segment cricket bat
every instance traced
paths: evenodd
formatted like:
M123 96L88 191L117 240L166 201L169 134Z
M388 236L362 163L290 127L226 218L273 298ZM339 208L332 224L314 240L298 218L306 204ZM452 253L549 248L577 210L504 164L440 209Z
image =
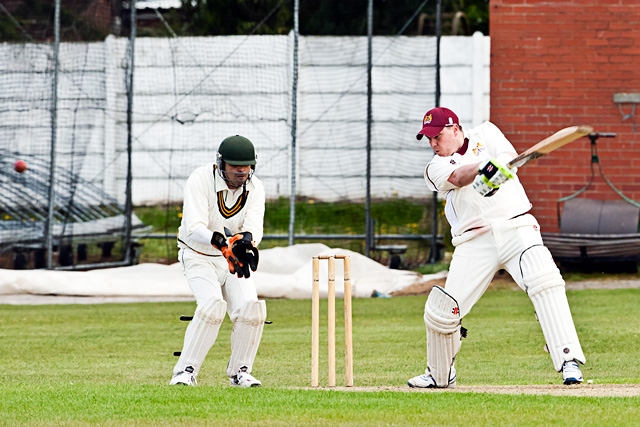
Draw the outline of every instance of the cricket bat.
M507 165L510 168L519 167L524 165L529 162L564 146L575 140L587 135L593 131L593 127L586 125L579 126L573 126L562 129L550 136L544 139L528 149L509 162Z

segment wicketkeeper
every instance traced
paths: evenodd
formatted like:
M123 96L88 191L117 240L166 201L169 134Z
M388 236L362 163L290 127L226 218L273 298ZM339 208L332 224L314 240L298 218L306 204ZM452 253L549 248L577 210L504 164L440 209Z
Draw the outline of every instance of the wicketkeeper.
M555 370L562 373L564 384L582 383L583 379L578 363L586 362L575 328L565 292L565 283L548 250L543 243L538 222L529 212L531 204L514 171L504 166L517 155L512 145L495 125L488 121L464 133L455 113L449 109L437 107L427 112L417 139L426 136L435 154L424 173L428 189L446 194L445 215L452 228L452 243L455 248L444 288L437 286L430 292L425 306L424 317L427 335L427 368L425 374L409 379L408 386L423 388L450 388L456 386L455 358L461 346L461 339L466 331L460 326L462 321L489 286L495 274L501 269L506 270L531 299L544 336Z
M258 267L259 255L257 247L263 236L263 225L265 206L265 192L262 182L253 175L257 163L253 143L243 136L235 135L224 139L218 149L216 161L196 169L187 180L184 190L183 218L178 233L179 258L185 276L197 302L195 313L185 332L184 342L180 357L173 370L171 385L181 384L195 386L198 373L208 352L215 342L222 322L227 313L234 324L231 336L231 355L226 372L232 386L249 387L261 386L261 382L251 375L253 365L259 346L266 317L266 306L264 301L259 301L251 273Z

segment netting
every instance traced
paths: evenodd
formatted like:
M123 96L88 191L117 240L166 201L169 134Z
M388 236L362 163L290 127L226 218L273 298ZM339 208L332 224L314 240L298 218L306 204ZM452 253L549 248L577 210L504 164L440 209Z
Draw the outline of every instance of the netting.
M31 41L0 44L0 54L7 59L0 64L0 254L12 252L22 265L42 266L43 237L46 233L50 184L54 179L53 220L54 245L59 266L124 259L130 217L133 230L144 228L138 219L124 211L128 205L180 205L185 181L193 169L213 161L220 141L231 134L243 134L255 143L258 160L256 175L264 182L267 199L304 198L326 201L360 201L366 198L368 186L371 198L429 198L422 173L433 152L415 138L423 113L434 105L436 94L436 38L432 36L373 36L370 56L367 36L299 36L295 53L295 34L204 37L180 37L136 39L133 54L130 38L110 36L82 42L82 34L89 34L88 26L69 24L67 32L74 41L61 42L56 73L54 44L28 39L40 26L35 22L26 30L19 25L29 19L15 16L16 33ZM479 75L488 63L488 52L476 55L477 43L466 37L451 37L442 39L443 97L467 126L488 103L488 83L478 89L470 76ZM358 22L367 23L365 2L349 5L344 13L360 13ZM20 175L11 167L18 158L26 161L29 169ZM415 10L397 18L399 28L405 28ZM369 63L371 67L371 113L369 117ZM43 26L43 41L50 36L50 28ZM132 93L127 81L130 71L133 75ZM127 185L131 177L132 191L128 201ZM294 116L297 131L292 135Z
M117 98L126 97L126 72L130 63L127 53L128 41L124 39L118 42L112 37L102 42L65 42L58 45L49 41L37 42L32 35L41 34L45 40L51 36L52 29L43 17L18 5L3 10L23 37L31 41L24 43L5 43L0 46L0 56L4 59L0 64L0 268L43 268L47 266L47 234L52 238L52 267L59 267L120 262L124 259L127 216L124 209L124 188L120 179L127 167L126 157L122 157L127 138L121 139L123 125L126 121L126 107ZM62 26L63 37L79 40L91 32L89 26L66 19L68 27ZM64 17L80 4L68 2L62 13ZM14 162L24 161L28 169L21 171L14 170ZM143 227L135 215L131 220L133 229ZM117 43L122 47L118 57Z
M367 91L368 42L366 37L302 37L300 47L300 73L298 106L299 110L298 137L300 152L298 194L328 200L346 200L363 199L366 193ZM434 75L435 51L435 39L431 37L375 37L372 46L371 191L374 197L425 197L422 169L432 154L414 138L419 126L419 120L427 106L432 105L435 91Z
M196 168L214 160L220 142L229 135L241 134L254 142L258 156L259 177L264 181L268 196L274 198L289 194L290 98L290 76L291 72L289 38L285 36L232 36L228 37L193 37L166 39L141 39L137 42L134 117L134 146L133 199L135 205L182 202L182 187L188 176Z
M290 197L291 97L291 38L286 36L143 39L137 43L134 118L134 205L181 201L183 183L193 169L214 159L220 141L230 134L242 134L254 142L258 156L257 176L264 182L268 198ZM358 37L303 37L299 52L298 133L297 195L324 200L352 200L365 198L367 123L367 39ZM431 154L416 139L416 117L420 117L435 91L433 82L435 49L434 38L389 37L375 40L372 146L372 188L379 197L425 195L421 170Z

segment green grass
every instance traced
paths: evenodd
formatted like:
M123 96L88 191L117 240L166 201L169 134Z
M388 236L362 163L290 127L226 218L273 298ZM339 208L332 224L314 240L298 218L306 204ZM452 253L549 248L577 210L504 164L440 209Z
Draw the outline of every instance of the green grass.
M267 300L268 318L274 323L266 326L253 373L265 384L261 389L238 390L228 387L225 370L229 354L230 322L224 322L220 335L203 366L197 388L167 386L175 359L171 352L180 349L186 323L177 321L179 315L193 313L193 302L88 305L0 306L0 362L4 368L0 380L0 426L220 426L233 424L271 426L309 425L374 426L406 425L473 426L517 425L522 426L557 425L640 425L640 397L581 397L448 392L352 391L307 390L310 377L310 302L306 300ZM560 384L560 375L553 370L549 356L543 352L544 342L529 299L520 291L490 289L463 322L470 335L464 342L457 362L459 386ZM425 296L354 300L353 317L355 386L388 386L406 390L406 379L425 370L425 332L422 318ZM639 289L569 291L568 295L588 362L583 368L584 377L598 384L640 383L639 343L640 313L636 307L640 294ZM326 355L321 351L321 383L326 381ZM342 380L343 361L338 356L338 381Z
M296 234L361 234L365 232L365 203L335 202L324 202L307 199L296 202ZM391 199L371 202L371 215L375 222L375 232L383 234L420 234L429 233L431 229L431 201L404 199ZM145 224L153 226L156 233L175 232L180 224L181 206L154 206L152 207L137 207L134 212ZM264 227L266 234L288 233L290 211L289 200L284 197L266 202Z
M349 234L365 233L365 203L329 202L323 202L307 199L296 203L296 234L342 233ZM376 233L387 234L417 234L430 232L431 222L431 201L400 199L389 199L382 201L372 201L371 206L371 216L375 219ZM288 233L289 217L289 200L285 198L267 202L265 217L265 229L272 233Z
M364 234L365 215L364 204L342 202L330 203L307 199L296 202L296 243L310 243L299 236L306 234ZM432 225L431 200L405 199L374 200L371 205L372 216L376 222L376 234L430 234ZM170 237L166 239L141 239L144 245L140 262L174 263L177 259L176 233L181 219L181 206L157 206L155 207L139 207L134 210L144 223L153 227L154 233L165 234ZM448 269L448 262L443 262L432 264L428 263L431 248L429 242L403 241L382 241L378 244L406 244L408 248L404 261L404 268L414 270L424 274L431 274ZM289 200L284 198L267 201L265 217L265 234L288 234ZM608 278L637 279L637 274L617 274L587 273L562 269L565 280L572 281ZM365 254L364 241L344 240L322 241L330 247L339 247ZM450 230L439 206L439 233L444 235L445 250L451 252L453 248L450 243ZM266 239L260 245L260 249L265 249L289 245L287 240L273 240ZM383 252L371 252L370 257L388 266L388 254Z

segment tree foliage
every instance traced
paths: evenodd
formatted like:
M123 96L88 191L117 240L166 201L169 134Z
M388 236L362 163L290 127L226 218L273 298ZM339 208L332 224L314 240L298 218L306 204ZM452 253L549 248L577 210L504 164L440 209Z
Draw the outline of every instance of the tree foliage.
M292 26L292 7L288 6L289 1L277 0L182 0L182 7L172 11L169 15L169 22L177 24L172 26L177 33L183 35L203 36L208 35L235 35L258 34L285 34L289 32Z
M182 7L171 12L168 17L171 26L179 35L236 35L259 34L286 34L293 29L293 0L182 0ZM300 0L299 9L299 23L300 33L306 35L366 35L368 0ZM408 0L400 2L389 0L375 0L373 4L373 35L435 35L436 0ZM470 35L477 30L488 35L488 0L442 0L442 34Z
M5 1L6 5L0 13L0 41L51 41L54 37L54 30L55 2L50 0L22 0L10 3ZM103 40L108 34L110 16L99 17L93 16L90 19L87 15L89 2L81 0L70 0L61 3L60 12L60 40L65 41L88 41ZM101 17L108 22L102 22Z
M141 37L149 36L166 37L175 34L182 36L287 34L293 29L294 0L181 0L181 7L169 10L159 10L166 22L161 22L151 10L139 11L137 34ZM62 0L61 5L61 40L66 41L82 41L102 40L111 32L122 37L129 32L129 0L105 0L101 2L82 0ZM367 35L367 17L369 0L299 0L299 28L302 35L327 35L358 36ZM436 31L436 0L373 0L373 35L434 35ZM49 41L53 39L54 2L50 0L17 0L0 13L0 41ZM489 24L488 0L442 0L442 34L469 35L476 31L488 34Z

